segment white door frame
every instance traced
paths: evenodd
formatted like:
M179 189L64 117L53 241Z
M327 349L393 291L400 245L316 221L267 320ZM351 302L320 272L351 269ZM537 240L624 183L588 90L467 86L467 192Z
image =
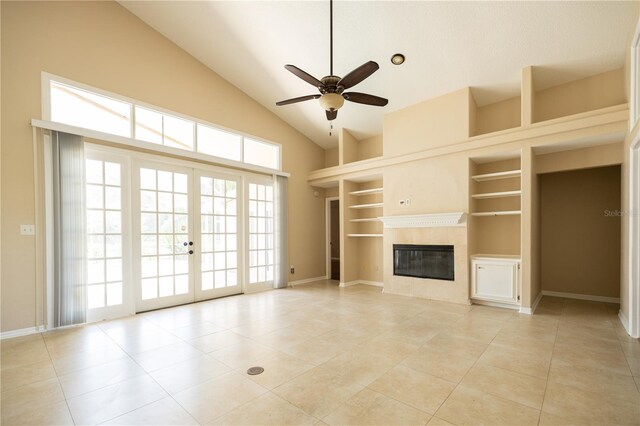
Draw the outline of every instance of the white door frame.
M629 219L629 232L628 236L629 240L628 251L628 298L629 302L628 317L626 320L621 312L621 319L624 324L628 320L628 332L631 336L636 338L640 337L640 133L639 131L631 142L630 151L629 192L629 211L627 212Z
M628 217L628 268L628 318L624 317L621 310L619 315L622 322L631 336L636 338L640 337L640 131L630 143L629 162L629 199L628 212L624 212ZM640 20L635 30L631 45L630 100L630 119L629 131L632 132L637 127L640 116Z
M325 198L325 243L326 265L326 279L331 280L332 273L331 266L331 201L340 201L340 199L337 195L336 197L329 197Z

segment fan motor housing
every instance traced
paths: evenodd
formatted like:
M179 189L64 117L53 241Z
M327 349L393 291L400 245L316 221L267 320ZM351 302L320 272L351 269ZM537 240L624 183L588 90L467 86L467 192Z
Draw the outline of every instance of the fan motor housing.
M322 85L319 89L322 94L331 93L336 93L340 94L345 89L341 86L338 86L338 83L341 79L341 77L330 75L332 76L326 76L321 79Z

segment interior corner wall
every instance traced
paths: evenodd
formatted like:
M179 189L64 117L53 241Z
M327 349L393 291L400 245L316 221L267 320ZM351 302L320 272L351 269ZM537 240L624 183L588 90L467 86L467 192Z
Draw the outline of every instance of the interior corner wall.
M336 166L338 166L339 162L338 147L333 147L335 148L326 149L325 152L325 160L324 167L326 168Z
M2 234L1 239L1 312L2 332L42 325L36 319L43 292L37 275L36 240L42 237L40 228L36 237L19 235L19 224L37 223L43 211L36 211L35 192L32 130L28 123L33 118L41 118L41 72L45 71L102 89L282 144L283 170L292 174L289 183L289 260L296 268L295 280L323 276L325 272L324 222L324 198L314 196L314 189L307 184L308 172L324 167L324 150L231 84L222 78L115 2L1 2L1 142L2 146L1 173Z
M377 135L364 139L360 140L358 144L358 160L363 160L382 156L383 142L382 135Z
M534 121L538 122L597 109L627 103L627 96L625 90L625 74L624 67L571 82L541 90L535 93Z
M621 166L603 167L540 175L541 223L541 276L542 290L549 291L617 298L620 297L621 231L621 218L617 215L621 210Z

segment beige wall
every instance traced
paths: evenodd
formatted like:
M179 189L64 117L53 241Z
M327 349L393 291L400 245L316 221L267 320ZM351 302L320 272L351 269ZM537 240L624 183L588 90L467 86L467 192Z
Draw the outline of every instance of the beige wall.
M446 145L466 139L470 135L469 116L471 97L469 88L465 88L385 115L383 130L383 156L393 156L410 153Z
M330 167L337 166L339 163L338 147L334 147L336 148L326 149L325 152L325 160L324 167Z
M624 73L624 68L618 69L542 90L535 93L534 121L537 122L615 105L626 103L626 97Z
M372 158L382 156L383 142L382 135L377 135L372 137L360 140L358 144L358 159L363 160Z
M358 160L358 141L346 128L341 128L339 132L339 164L342 165L353 162Z
M621 221L619 216L606 217L605 211L621 211L621 178L619 166L604 167L540 175L541 221L541 280L542 290L610 297L620 297Z
M314 191L305 180L309 172L324 166L324 151L311 141L114 2L1 2L2 114L2 237L2 331L36 326L36 315L43 316L36 308L36 291L40 301L43 289L36 284L35 238L19 235L19 224L36 223L34 183L34 157L29 119L41 117L40 80L42 70L96 87L280 143L283 147L283 170L291 173L289 216L289 262L296 266L295 280L324 275L324 199L313 195Z
M475 113L475 130L474 135L479 135L493 132L520 126L521 116L521 98L518 96L510 99L476 108Z
M537 174L561 171L565 171L611 165L618 165L622 163L624 158L624 147L622 142L610 144L545 154L536 156L536 163L535 170Z

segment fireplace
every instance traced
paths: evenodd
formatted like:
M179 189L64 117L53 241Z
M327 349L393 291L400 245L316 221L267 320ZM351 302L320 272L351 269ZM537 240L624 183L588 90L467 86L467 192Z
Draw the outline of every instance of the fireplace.
M393 244L394 275L400 276L435 279L440 280L454 281L454 245L421 245Z

